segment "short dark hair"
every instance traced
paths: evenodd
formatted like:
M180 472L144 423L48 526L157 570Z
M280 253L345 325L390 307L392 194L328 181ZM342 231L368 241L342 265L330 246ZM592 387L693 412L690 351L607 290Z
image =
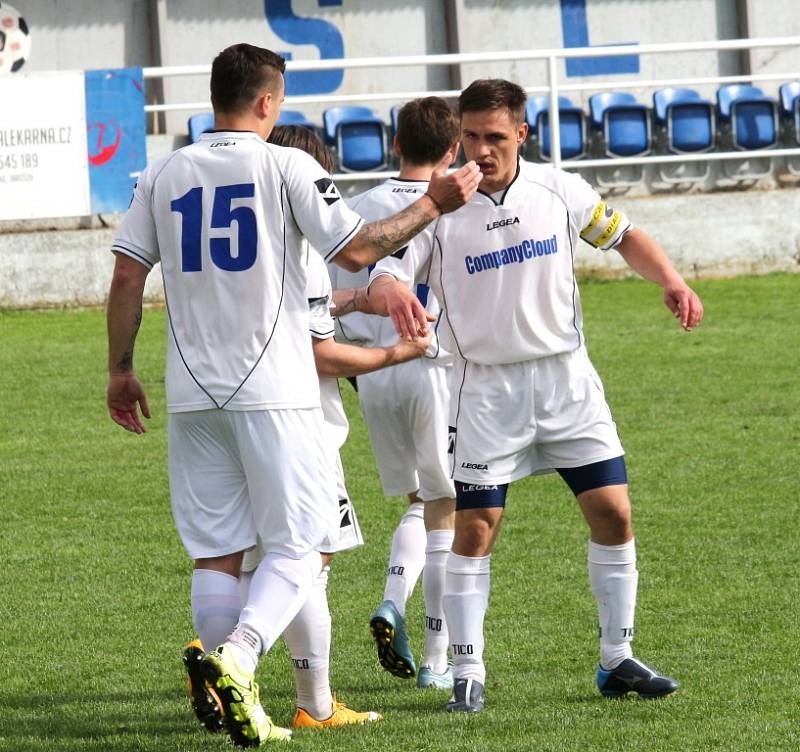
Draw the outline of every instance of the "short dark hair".
M277 93L279 86L279 77L285 72L285 61L283 57L269 50L245 43L230 46L219 53L212 63L210 87L212 105L215 111L231 114L238 114L243 112L251 105L262 89L267 88Z
M502 79L480 79L472 82L467 88L463 90L459 98L459 116L466 112L471 112L507 108L517 124L524 122L527 96L523 88L512 82Z
M279 125L274 127L267 141L280 146L297 148L309 154L330 174L333 170L333 158L318 136L305 126L293 125Z
M396 136L403 160L415 165L425 165L439 162L459 138L459 126L457 118L450 104L440 97L432 96L415 99L406 103L398 112Z

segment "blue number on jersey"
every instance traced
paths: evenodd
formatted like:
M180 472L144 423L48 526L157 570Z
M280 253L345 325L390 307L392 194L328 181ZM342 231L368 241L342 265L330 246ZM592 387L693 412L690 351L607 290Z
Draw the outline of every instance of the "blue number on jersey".
M245 271L255 263L257 252L257 229L255 213L251 207L241 206L231 209L232 200L238 198L252 198L255 194L253 182L219 187L215 189L210 228L230 228L233 222L237 222L238 255L231 255L231 238L210 238L210 256L215 266L226 271ZM185 272L202 271L202 187L195 187L179 198L172 201L170 205L172 211L180 214L182 218L181 240L182 262L181 269Z

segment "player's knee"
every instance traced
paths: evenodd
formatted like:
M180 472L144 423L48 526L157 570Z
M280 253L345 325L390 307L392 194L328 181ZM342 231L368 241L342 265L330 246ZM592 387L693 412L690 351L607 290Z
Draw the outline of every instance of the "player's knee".
M490 551L493 534L493 528L487 520L473 519L457 525L453 545L453 550L460 555L474 557L487 555Z

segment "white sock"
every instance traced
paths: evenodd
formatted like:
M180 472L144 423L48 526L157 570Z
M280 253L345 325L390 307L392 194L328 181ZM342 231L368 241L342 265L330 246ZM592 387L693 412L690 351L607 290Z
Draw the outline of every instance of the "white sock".
M631 540L625 544L610 546L601 545L590 541L588 548L588 565L591 590L597 600L600 626L600 665L606 669L613 669L626 659L632 657L631 641L634 633L634 623L638 578L636 563L635 540Z
M223 642L237 624L241 607L239 597L239 582L237 578L226 573L207 569L195 569L192 574L191 589L191 600L193 625L206 651L213 650Z
M423 574L423 587L425 606L425 630L424 653L421 665L428 666L436 673L444 673L447 668L448 631L442 601L445 589L446 565L454 537L454 530L428 530L425 563Z
M267 553L254 572L250 585L247 603L242 610L239 623L258 635L260 654L267 653L277 639L283 632L302 606L315 579L321 570L321 556L314 550L301 559L295 559L283 554L272 552Z
M412 592L424 566L426 537L423 514L423 503L419 502L410 505L401 519L393 536L383 600L392 600L400 615L405 616L405 605Z
M246 572L242 572L239 578L239 586L240 608L244 608L247 602L250 588L250 584L255 570L251 570Z
M454 678L475 679L484 685L486 669L483 661L484 639L483 630L484 618L488 605L490 585L490 555L479 557L468 557L459 555L451 551L448 557L446 569L445 592L443 602L454 663Z
M315 719L322 720L332 715L333 699L329 681L329 668L331 637L331 618L328 605L327 590L329 567L325 567L315 580L305 602L283 634L288 649L294 665L297 691L297 705L305 710Z

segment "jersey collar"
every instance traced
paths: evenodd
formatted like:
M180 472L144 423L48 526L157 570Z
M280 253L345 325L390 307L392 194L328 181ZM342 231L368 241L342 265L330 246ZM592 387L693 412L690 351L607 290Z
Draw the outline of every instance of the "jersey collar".
M521 159L518 157L517 169L512 180L504 190L499 201L495 200L494 196L478 189L477 193L485 197L495 205L499 206L504 204L506 198L511 188L517 180L520 174Z

